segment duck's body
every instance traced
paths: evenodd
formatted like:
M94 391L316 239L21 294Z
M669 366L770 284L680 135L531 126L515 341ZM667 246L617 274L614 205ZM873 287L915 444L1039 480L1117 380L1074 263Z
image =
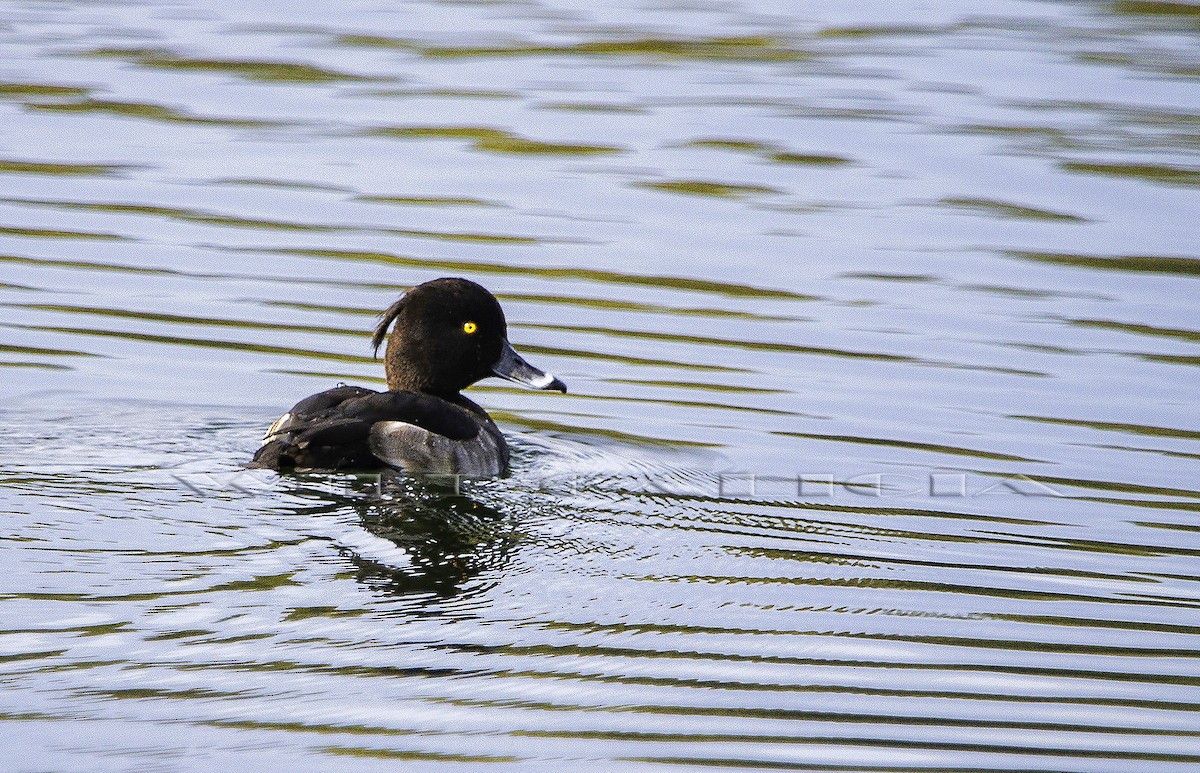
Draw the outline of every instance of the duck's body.
M484 410L463 397L461 405L423 393L386 391L380 392L353 386L340 386L304 399L272 425L254 459L255 466L277 469L326 470L350 469L369 470L387 466L411 472L469 477L489 477L501 474L508 467L508 449L502 434Z
M479 285L464 279L440 279L416 287L387 309L372 339L377 349L395 319L385 359L389 390L381 392L345 384L303 399L271 425L251 465L279 470L368 470L389 467L416 474L489 477L501 474L508 468L508 450L503 435L484 410L459 392L484 376L497 375L541 389L566 390L561 381L527 364L508 344L503 313L494 297Z

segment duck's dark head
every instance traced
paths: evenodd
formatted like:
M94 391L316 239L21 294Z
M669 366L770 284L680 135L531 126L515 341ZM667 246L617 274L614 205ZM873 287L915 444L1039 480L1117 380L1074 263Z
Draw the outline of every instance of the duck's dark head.
M476 283L460 278L445 278L427 282L411 289L384 312L371 340L376 351L387 337L385 365L389 390L417 391L451 398L467 386L494 374L538 389L566 392L566 387L560 380L526 363L508 342L506 321L499 303L491 293Z

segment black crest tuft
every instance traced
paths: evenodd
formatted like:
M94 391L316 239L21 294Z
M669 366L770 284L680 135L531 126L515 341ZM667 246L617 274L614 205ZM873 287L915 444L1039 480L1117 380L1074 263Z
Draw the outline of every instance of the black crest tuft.
M399 298L387 309L382 314L374 330L371 342L374 356L378 357L378 350L387 338L389 328L394 320L398 317L407 301L409 295L406 293Z

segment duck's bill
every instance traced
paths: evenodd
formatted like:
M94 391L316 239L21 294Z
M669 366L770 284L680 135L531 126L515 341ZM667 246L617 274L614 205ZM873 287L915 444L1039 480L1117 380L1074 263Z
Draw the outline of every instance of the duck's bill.
M500 358L493 367L493 373L498 376L540 390L556 390L565 394L567 390L565 384L555 376L537 369L525 361L512 347L505 339Z

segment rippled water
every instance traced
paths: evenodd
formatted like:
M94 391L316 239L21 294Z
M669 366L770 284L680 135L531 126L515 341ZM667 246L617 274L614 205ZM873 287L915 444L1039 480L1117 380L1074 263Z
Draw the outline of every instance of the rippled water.
M1200 426L1197 417L1200 140L1200 6L1182 2L800 3L776 0L595 3L571 2L242 3L10 2L0 7L0 370L2 377L0 740L9 770L385 770L400 764L502 768L1093 771L1172 771L1200 764ZM242 469L267 423L298 398L340 382L381 383L367 340L375 315L408 286L443 275L469 275L501 296L517 347L572 386L567 397L484 384L472 390L514 440L514 475L461 492L338 477L282 477Z

